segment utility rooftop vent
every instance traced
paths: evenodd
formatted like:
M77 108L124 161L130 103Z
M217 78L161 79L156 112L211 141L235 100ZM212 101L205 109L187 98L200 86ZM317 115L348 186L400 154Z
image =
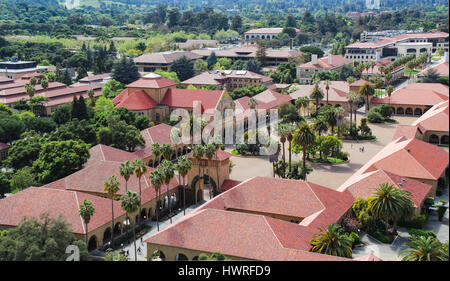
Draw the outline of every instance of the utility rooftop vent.
M245 70L238 70L240 71L236 71L236 75L244 75L248 72Z

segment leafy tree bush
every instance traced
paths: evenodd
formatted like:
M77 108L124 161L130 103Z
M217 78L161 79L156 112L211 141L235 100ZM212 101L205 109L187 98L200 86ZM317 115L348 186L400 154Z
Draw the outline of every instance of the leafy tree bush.
M112 78L117 81L123 84L129 84L139 79L140 77L140 73L139 75L138 69L132 58L127 58L126 56L122 56L121 60L115 63L113 67L113 69Z

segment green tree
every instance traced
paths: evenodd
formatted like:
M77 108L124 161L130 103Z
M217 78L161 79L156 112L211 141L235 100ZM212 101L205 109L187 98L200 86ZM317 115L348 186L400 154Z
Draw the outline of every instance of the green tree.
M167 191L166 195L168 199L168 205L169 211L170 223L172 223L171 204L172 204L171 199L170 191L169 186L170 188L170 182L174 176L175 167L173 163L171 161L164 159L166 160L163 160L158 168L160 170L162 177L163 182L166 186Z
M71 111L71 104L69 103L67 104L56 108L56 109L51 116L51 117L56 124L61 125L66 123L71 120L72 116Z
M140 204L140 198L135 192L127 191L126 194L121 197L121 206L123 210L127 213L127 217L131 217L130 216L138 211L141 205ZM135 227L133 226L132 225L135 254L135 261L137 261L137 253L136 242Z
M41 148L38 159L32 164L33 171L37 176L38 181L44 184L54 181L69 175L79 170L89 157L89 145L81 141L67 140L69 141L52 141L44 143Z
M348 258L352 258L352 243L346 234L341 226L337 224L330 224L327 229L321 228L319 233L313 235L310 242L312 246L311 251L323 254L342 257Z
M113 79L109 79L104 85L102 89L102 92L103 96L109 99L111 99L117 96L118 95L125 89L125 85L122 83Z
M319 104L319 100L323 99L323 93L321 89L320 90L319 85L320 84L316 83L310 95L310 98L314 100L315 100L316 104L316 112L318 112Z
M124 84L129 84L139 79L140 77L140 73L139 75L138 69L132 58L127 58L127 57L123 55L121 59L119 61L114 64L113 69L112 78L117 81Z
M208 68L211 69L212 69L212 68L217 62L217 57L214 51L208 56L208 57L206 61L208 65Z
M182 56L182 57L175 61L170 65L169 70L171 72L176 72L178 77L181 81L184 81L194 76L195 74L193 62L186 57L187 56Z
M11 188L20 191L25 189L36 184L35 177L35 176L32 172L32 171L31 167L28 167L28 166L16 171L12 177L10 183Z
M187 175L192 168L192 163L186 156L182 156L178 158L175 168L182 179L183 195L183 213L185 216L186 204L186 198L185 200L186 195L185 191L187 186L186 185L185 181Z
M293 138L293 142L298 145L302 147L303 153L303 178L306 182L306 171L307 173L306 164L306 153L308 146L313 145L315 141L315 136L311 129L306 123L302 123L299 127L295 132Z
M84 222L85 226L85 242L87 246L88 244L88 225L92 216L94 215L95 211L95 209L93 203L89 200L85 199L82 204L79 205L78 213L82 218Z
M119 168L119 172L121 176L125 179L125 190L128 191L128 182L131 176L133 175L134 171L134 167L133 163L128 160L120 164Z
M194 63L193 67L195 72L195 75L198 75L204 72L207 72L208 70L208 63L205 61L201 59L197 59Z
M373 87L369 82L365 82L363 86L361 86L359 91L361 95L365 96L366 98L366 107L367 111L370 110L370 102L369 97L374 95L375 92Z
M162 175L160 170L156 169L150 173L149 179L150 179L152 186L154 189L157 197L156 212L157 229L159 233L159 212L161 207L160 200L161 187L163 183L163 175Z
M109 178L103 183L104 187L104 191L107 193L111 200L111 213L112 217L111 224L111 231L112 235L111 244L111 248L115 249L114 248L114 229L115 231L114 222L114 200L116 196L120 189L120 184L118 178L113 175Z
M142 198L141 185L141 179L147 172L148 171L146 163L142 160L138 159L133 162L133 165L135 174L138 179L139 189L139 196L140 200ZM141 212L141 208L139 208L139 217L140 219ZM140 205L142 205L142 202L140 202Z
M41 214L39 219L34 218L25 220L16 227L11 229L4 235L0 235L0 261L65 261L70 254L66 252L66 248L70 245L74 245L78 247L80 251L80 260L87 260L88 254L84 241L77 240L68 223L61 216L55 219L50 218L48 214Z

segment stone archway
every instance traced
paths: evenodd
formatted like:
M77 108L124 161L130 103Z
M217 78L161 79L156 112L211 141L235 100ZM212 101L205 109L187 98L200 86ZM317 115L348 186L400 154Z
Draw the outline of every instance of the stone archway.
M163 252L159 250L158 252L159 256L159 258L163 261L165 261L166 257L164 253L165 252Z
M414 115L422 115L422 109L420 108L416 108L414 111Z
M94 234L93 236L91 236L88 242L88 250L89 252L94 250L97 249L97 238Z
M140 219L141 221L145 221L148 217L147 216L147 212L146 208L142 208L140 215Z
M447 135L443 135L445 136L441 136L441 142L439 142L443 145L449 145L449 136Z
M404 115L404 109L402 107L398 107L396 111L396 114L400 115Z
M197 200L197 203L203 201L203 190L199 188L197 192L197 198L196 196Z
M186 261L188 260L187 256L181 253L179 253L175 256L175 260L178 261Z
M120 222L117 222L114 227L114 235L120 235L122 232L122 226Z
M147 216L150 220L152 217L152 208L149 208L147 215Z
M112 235L111 231L111 227L109 227L104 231L103 238L103 244L105 244L111 240Z
M409 107L405 110L405 115L413 115L413 109Z
M154 162L153 159L150 159L148 163L148 166L152 167L154 167L153 164L154 166Z
M433 134L431 135L430 135L429 139L429 143L435 144L439 144L439 137L437 135Z
M194 256L192 260L195 261L199 259L199 256L195 256L195 258Z

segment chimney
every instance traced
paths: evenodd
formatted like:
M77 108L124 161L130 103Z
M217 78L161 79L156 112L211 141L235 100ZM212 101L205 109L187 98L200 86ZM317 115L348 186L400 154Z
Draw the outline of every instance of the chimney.
M318 62L318 58L317 54L312 54L311 57L311 61L313 65L316 65Z
M329 54L328 57L328 64L332 65L332 54Z
M444 55L444 62L449 62L449 52L445 52Z

